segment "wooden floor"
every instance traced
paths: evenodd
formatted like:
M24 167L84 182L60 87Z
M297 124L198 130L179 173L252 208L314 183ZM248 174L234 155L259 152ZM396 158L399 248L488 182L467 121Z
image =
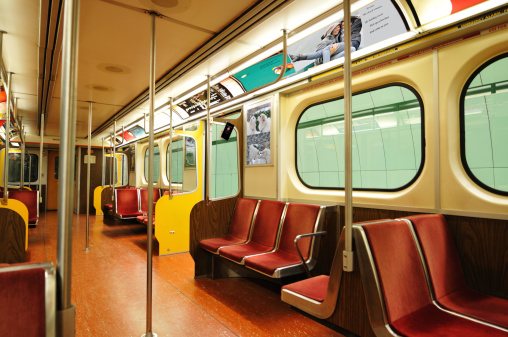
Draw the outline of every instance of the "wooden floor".
M154 239L153 276L153 316L152 331L161 336L346 336L326 327L294 310L280 300L280 287L248 279L236 278L213 280L207 278L197 279L193 278L194 262L188 253L158 257L156 243ZM146 332L146 245L146 226L120 222L114 225L105 225L100 217L90 216L90 251L85 251L86 216L75 216L73 225L72 270L72 302L76 307L76 336L140 336ZM36 262L49 261L56 264L57 226L57 211L42 213L38 227L29 230L29 241L26 260Z

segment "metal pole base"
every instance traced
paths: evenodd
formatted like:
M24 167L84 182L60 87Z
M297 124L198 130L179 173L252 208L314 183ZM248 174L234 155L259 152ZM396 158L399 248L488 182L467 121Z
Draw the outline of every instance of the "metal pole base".
M147 332L147 333L142 335L141 337L156 337L159 336L155 333L151 332Z
M82 251L91 251L91 249L90 248L86 248Z
M63 310L57 310L56 335L58 337L71 337L75 336L75 305L70 305L72 306L68 308Z

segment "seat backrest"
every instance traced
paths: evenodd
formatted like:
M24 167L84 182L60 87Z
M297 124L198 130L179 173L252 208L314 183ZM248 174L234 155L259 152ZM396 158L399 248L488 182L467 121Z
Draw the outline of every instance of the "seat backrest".
M39 215L38 212L38 204L39 206L38 197L38 190L17 190L15 191L9 191L8 194L9 198L17 200L23 203L27 207L29 214L29 219L37 219Z
M146 214L148 213L148 189L142 188L138 190L140 194L139 196L140 200L140 211ZM160 197L160 190L154 187L153 192L153 203L157 202Z
M250 230L256 207L259 200L251 199L238 198L233 213L231 220L228 234L232 236L243 240L247 240L250 233Z
M388 323L391 323L405 316L418 310L431 303L424 272L414 240L409 227L405 221L391 221L382 223L375 223L361 226L365 233L375 265L375 271L378 277L386 310Z
M55 336L56 296L56 274L55 269L51 263L41 263L39 264L29 264L7 265L0 268L0 311L0 330L3 335L36 336Z
M406 218L411 221L417 235L427 266L435 296L438 299L448 294L465 286L466 284L461 263L451 232L443 215L439 214L430 214L428 215L414 216Z
M138 189L119 189L115 191L116 211L119 215L125 212L137 212L139 209Z
M282 215L286 205L284 202L264 200L261 200L258 208L258 212L255 219L251 237L251 241L269 247L274 247Z
M295 203L290 203L287 209L284 221L282 226L278 249L294 255L298 255L294 242L296 236L315 232L317 224L318 216L320 213L320 206L314 205L299 204ZM298 246L303 257L306 261L309 256L311 246L312 238L308 237L299 239Z

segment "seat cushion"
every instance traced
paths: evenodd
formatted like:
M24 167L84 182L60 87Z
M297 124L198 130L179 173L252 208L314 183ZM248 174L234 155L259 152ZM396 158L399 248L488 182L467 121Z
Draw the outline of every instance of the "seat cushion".
M323 302L326 296L327 287L328 287L329 276L325 275L321 275L314 277L297 282L283 286L281 290L286 290L291 291L300 295L311 299L319 302Z
M209 251L213 253L218 253L218 249L222 247L245 243L245 240L237 238L229 234L225 236L220 238L213 238L211 239L201 240L199 244L202 248Z
M143 213L139 212L124 212L122 213L116 213L119 215L123 218L134 218L138 216L143 215Z
M503 336L507 337L507 333L501 330L465 319L448 313L441 310L432 304L430 304L422 308L391 323L392 328L397 332L405 336L426 336L431 337L440 336L444 337L451 336L473 336L477 337L484 336L494 337Z
M438 302L444 307L450 310L494 324L508 329L508 300L494 297L482 294L466 286L461 289L439 299Z
M297 255L291 254L281 250L277 250L277 251L270 253L254 256L246 258L244 262L245 266L260 272L268 275L272 275L279 268L286 267L296 265L302 265L302 271L304 271L303 266L300 259Z
M250 241L249 243L220 248L219 255L241 264L244 257L257 254L264 253L268 252L274 248L258 244L254 242Z

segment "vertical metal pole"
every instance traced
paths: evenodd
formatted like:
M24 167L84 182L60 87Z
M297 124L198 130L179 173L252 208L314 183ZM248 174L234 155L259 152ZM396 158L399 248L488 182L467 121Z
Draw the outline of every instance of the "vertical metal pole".
M113 188L113 178L114 174L113 171L113 154L114 148L113 133L110 137L111 147L110 154L111 154L109 162L110 164L110 187ZM113 196L112 199L113 201Z
M112 196L113 206L115 203L115 188L116 182L115 184L116 172L116 163L117 165L116 158L116 119L114 122L114 130L112 139L113 141L113 148L112 155L113 153L112 160L112 167L111 165L112 177L111 181L112 187Z
M5 138L4 161L4 194L2 204L7 205L8 203L8 189L9 157L10 137L9 132L10 134L10 114L11 96L12 92L11 89L11 85L12 73L8 73L7 87L6 94L7 98L6 111L5 134Z
M75 332L74 326L75 314L74 307L71 303L71 279L72 245L73 194L73 189L75 162L75 139L76 117L77 87L78 30L79 26L79 0L65 0L62 55L62 81L60 115L60 137L61 141L59 155L60 184L58 190L58 226L57 249L57 331L59 336L74 336Z
M104 187L105 185L105 172L106 158L105 153L104 138L102 138L102 181L101 186Z
M23 135L24 131L24 126L22 129L20 124L20 131L21 151L21 159L20 186L20 190L23 190L25 177L24 177L25 157L25 143ZM17 115L17 110L18 98L15 98L14 107L15 115Z
M173 104L173 99L174 98L170 97L170 129L169 133L170 137L169 142L169 189L169 200L171 200L173 196L172 195L172 143L173 131L172 120L173 112L172 108Z
M352 84L351 61L351 15L350 0L343 1L344 15L344 36L345 43L344 79L344 97L345 145L345 222L346 232L345 249L343 253L343 271L353 271L354 262L353 258L352 225L352 213L353 209L352 204L352 120L351 106L352 98Z
M147 237L147 296L146 319L146 332L143 336L149 337L158 336L152 332L152 267L153 219L153 169L154 147L154 113L155 79L155 56L156 18L157 12L150 12L151 24L150 64L149 105L149 159L148 168L149 172L148 179L148 214Z
M206 204L210 206L211 200L210 202L211 184L211 146L212 142L211 139L212 133L212 129L210 111L210 74L207 77L207 120L206 125L207 129L206 134L206 159L205 176L206 186L205 184L206 198Z
M91 139L92 117L92 102L89 102L89 106L88 135L88 150L87 173L87 186L86 219L86 244L85 251L89 251L89 219L90 197L90 186L91 152Z
M42 197L42 174L43 150L44 130L44 121L45 115L43 114L41 115L40 136L40 146L39 167L39 203L42 203L43 198Z

